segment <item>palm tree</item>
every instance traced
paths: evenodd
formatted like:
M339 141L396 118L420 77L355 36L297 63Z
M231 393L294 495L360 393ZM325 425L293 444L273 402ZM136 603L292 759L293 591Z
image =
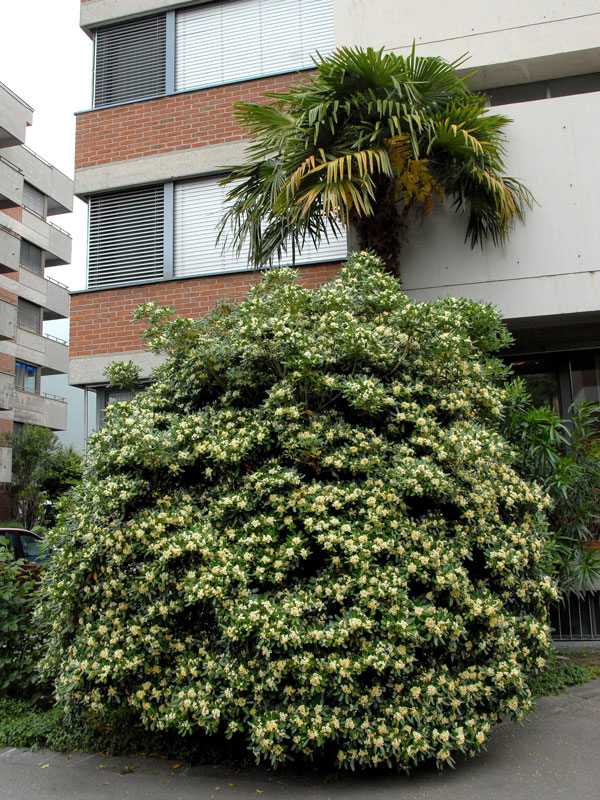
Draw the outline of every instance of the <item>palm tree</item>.
M248 158L245 164L234 166L222 183L229 185L229 208L221 220L219 238L239 252L248 241L250 263L258 268L299 250L308 238L315 242L336 234L344 226L352 228L361 249L371 249L381 256L390 272L399 275L400 250L414 216L431 212L435 199L449 198L456 210L468 216L466 235L472 247L488 238L496 244L506 239L513 219L523 219L524 210L534 201L530 192L517 180L503 175L504 129L510 119L487 112L485 96L473 93L455 72L465 59L450 63L439 57L416 57L414 49L408 59L392 53L343 47L326 58L315 59L316 72L284 93L266 93L267 103L235 103L234 114L249 136Z

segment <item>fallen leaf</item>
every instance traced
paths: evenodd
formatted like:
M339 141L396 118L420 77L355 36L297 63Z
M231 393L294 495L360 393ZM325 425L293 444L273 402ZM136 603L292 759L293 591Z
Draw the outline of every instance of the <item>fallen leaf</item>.
M49 767L49 763L47 763L43 765L39 768L41 769L44 769L48 767Z

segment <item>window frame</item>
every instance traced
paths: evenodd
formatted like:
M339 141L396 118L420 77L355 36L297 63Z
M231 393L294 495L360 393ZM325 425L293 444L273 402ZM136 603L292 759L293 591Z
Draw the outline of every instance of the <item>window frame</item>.
M29 394L40 394L41 380L41 370L39 366L29 363L16 358L15 363L15 390L25 392ZM26 369L21 369L20 367L34 369L34 388L33 390L26 388ZM22 382L18 379L23 378Z
M162 240L163 244L163 268L161 276L113 283L99 283L97 279L94 286L89 286L90 272L90 248L92 241L91 235L88 236L88 245L86 271L86 291L101 291L107 289L177 280L238 274L253 271L254 267L248 265L237 268L217 268L201 272L177 275L174 264L175 254L175 186L203 181L218 180L226 173L205 175L186 178L176 181L168 181L163 184L164 195ZM347 232L346 235L346 249L344 254L320 258L312 256L313 248L312 243L307 247L311 256L306 260L292 252L288 259L282 259L280 265L288 265L294 268L322 265L342 262L347 256L348 251ZM131 193L133 189L142 187L130 187L105 193L112 195ZM157 187L161 184L148 184L148 187ZM91 196L100 198L102 194ZM101 273L101 265L98 269Z
M184 13L194 8L200 8L205 5L212 5L212 3L199 3L199 4L165 11L157 14L147 14L148 17L160 17L164 15L166 26L165 71L165 91L108 103L97 104L98 84L97 80L98 70L97 60L98 56L97 37L99 32L113 26L105 26L94 31L94 42L92 90L92 109L96 110L134 103L162 97L217 87L231 85L284 74L294 74L314 69L313 65L287 68L281 70L261 72L225 81L204 83L176 90L176 19L178 13ZM145 17L141 17L116 24L123 26L128 22L133 23ZM334 16L333 0L324 0L331 3L331 18L333 23ZM331 50L335 48L335 41L332 41ZM321 53L326 54L330 50L326 50ZM236 0L231 0L233 5Z

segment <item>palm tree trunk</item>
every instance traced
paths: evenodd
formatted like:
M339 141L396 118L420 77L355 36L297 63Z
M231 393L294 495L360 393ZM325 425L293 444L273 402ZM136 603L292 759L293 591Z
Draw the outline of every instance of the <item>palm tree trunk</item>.
M373 250L383 261L386 269L396 277L400 278L400 253L407 226L406 215L399 207L396 190L393 181L382 175L376 185L373 215L368 217L351 214L350 224L360 249Z

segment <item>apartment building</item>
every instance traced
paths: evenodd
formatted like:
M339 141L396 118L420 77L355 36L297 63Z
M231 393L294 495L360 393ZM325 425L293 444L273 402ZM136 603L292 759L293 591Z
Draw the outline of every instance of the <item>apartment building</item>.
M74 182L25 146L26 129L32 122L33 109L0 82L0 485L7 487L11 481L12 452L8 436L21 424L30 423L58 430L66 429L67 410L65 401L61 398L42 393L40 388L42 375L68 373L68 348L66 343L43 333L43 321L69 317L69 294L66 286L52 279L47 272L49 267L70 263L71 237L47 217L72 212ZM8 514L6 492L0 492L0 514Z
M464 224L449 207L439 208L414 231L402 254L405 291L421 301L454 294L496 303L517 339L511 355L516 370L527 377L535 398L565 412L572 401L600 398L600 165L596 154L600 104L600 10L594 0L507 0L501 4L487 0L461 7L439 0L414 5L383 0L120 0L81 0L81 26L96 43L92 108L77 115L75 192L89 203L90 222L87 289L72 294L70 382L97 391L99 414L112 397L103 371L113 359L132 359L147 379L156 360L139 342L140 327L129 315L141 301L158 300L187 315L201 315L221 297L239 298L257 278L243 260L220 252L213 229L222 212L223 191L218 184L224 166L243 159L244 140L229 111L234 100L256 100L263 92L287 86L311 69L311 53L325 54L340 45L384 47L407 55L414 41L419 55L440 55L451 61L469 52L465 72L477 71L470 84L489 93L491 104L514 120L508 133L507 172L528 183L538 203L502 248L487 244L472 252L464 242ZM342 239L296 257L304 283L314 287L334 274L347 249Z

